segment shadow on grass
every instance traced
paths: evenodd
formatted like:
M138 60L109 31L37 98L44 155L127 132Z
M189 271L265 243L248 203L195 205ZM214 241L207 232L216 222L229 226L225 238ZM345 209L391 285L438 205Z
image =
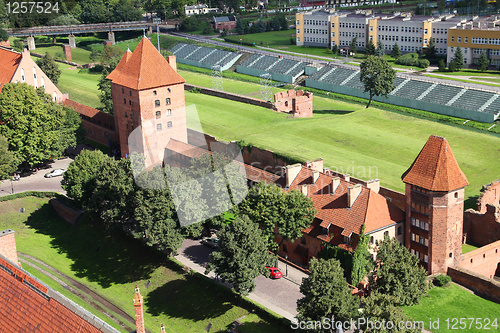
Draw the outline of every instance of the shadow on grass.
M205 268L209 261L209 255L213 250L204 245L200 243L200 244L193 245L188 247L184 249L183 254L192 261L197 264Z
M342 115L349 114L355 111L337 110L315 110L314 109L313 114L325 114L338 115Z
M136 240L119 234L112 236L106 234L102 226L90 222L85 216L74 227L68 224L57 216L51 205L47 203L29 217L26 224L35 229L37 233L51 236L50 246L56 249L59 253L64 254L73 262L71 269L79 279L85 277L90 281L99 283L104 289L114 284L122 284L150 278L153 271L165 262L164 256L144 246Z
M146 305L149 313L155 316L164 315L177 318L183 318L194 321L200 321L220 317L233 308L228 296L221 291L214 288L209 288L213 291L208 293L206 289L210 287L192 277L188 276L186 280L175 280L167 282L162 286L149 293L146 299Z
M478 208L477 203L477 201L479 197L477 194L476 196L472 196L468 198L464 201L464 210L471 208L475 210L479 209Z

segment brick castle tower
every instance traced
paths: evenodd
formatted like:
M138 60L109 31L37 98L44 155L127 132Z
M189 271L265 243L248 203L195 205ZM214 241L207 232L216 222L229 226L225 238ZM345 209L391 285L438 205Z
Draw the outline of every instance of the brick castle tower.
M428 140L411 166L401 177L406 186L405 194L406 200L406 230L405 243L412 253L419 257L424 268L426 268L429 274L440 273L446 273L448 267L453 265L462 253L463 218L464 198L464 189L468 184L467 178L461 170L446 139L438 136L430 136Z
M171 138L187 143L187 136L184 89L185 80L177 73L175 56L169 56L168 61L164 58L147 38L143 38L133 53L129 50L125 53L115 69L107 77L111 82L111 87L116 127L119 137L122 158L133 151L145 154L147 165L153 165L161 163L165 146Z

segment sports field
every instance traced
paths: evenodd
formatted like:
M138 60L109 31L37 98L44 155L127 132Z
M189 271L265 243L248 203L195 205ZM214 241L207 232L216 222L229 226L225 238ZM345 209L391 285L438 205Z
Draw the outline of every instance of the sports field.
M266 109L195 93L186 93L186 105L196 105L204 132L213 135L222 140L243 140L256 146L304 159L324 158L326 167L366 180L379 177L382 186L401 191L405 188L400 179L401 175L412 163L430 135L439 135L447 138L458 162L471 184L466 188L466 197L470 198L468 203L472 208L482 185L497 179L500 166L500 137L398 113L374 108L367 109L363 105L316 97L314 101L314 117L307 119L292 119L286 114L276 113ZM248 90L252 84L246 83Z

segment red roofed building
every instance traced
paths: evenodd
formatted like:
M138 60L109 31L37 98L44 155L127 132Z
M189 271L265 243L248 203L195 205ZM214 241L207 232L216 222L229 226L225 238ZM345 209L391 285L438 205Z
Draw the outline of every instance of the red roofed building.
M147 165L151 166L162 162L164 149L170 138L187 143L187 134L184 93L184 85L185 81L176 71L176 65L175 56L168 57L168 61L164 58L147 38L143 38L133 53L127 50L114 71L109 74L107 78L111 80L111 85L116 127L120 142L121 156L125 156L133 150L145 155Z
M363 226L365 227L364 233L370 237L370 242L373 246L377 240L382 240L385 236L396 237L400 242L404 242L404 226L405 216L404 212L378 193L379 187L379 181L375 180L362 184L351 182L349 176L339 177L332 175L323 168L322 159L314 162L308 167L297 164L285 167L284 171L285 177L280 180L286 191L292 189L299 190L312 200L317 211L314 221L309 227L303 230L303 237L293 242L284 241L279 251L280 255L287 256L293 261L307 267L310 258L316 256L326 243L340 247L346 250L356 249Z
M430 274L439 273L446 273L448 267L453 266L462 253L464 189L468 184L467 178L461 170L446 139L431 135L428 140L411 166L401 177L406 186L406 238L405 243L412 253L419 257L422 264Z
M0 250L5 251L0 253L0 328L2 332L70 332L93 333L118 333L118 331L60 294L52 290L32 276L18 265L17 259L10 256L15 252L15 242L12 242L14 231L10 230L0 231ZM5 249L13 245L14 249Z
M62 94L60 90L56 87L46 75L31 58L29 51L26 49L21 53L6 48L0 47L0 93L4 85L8 83L26 83L36 88L41 87L45 87L45 92L51 96L55 102L62 102L67 98L67 94Z

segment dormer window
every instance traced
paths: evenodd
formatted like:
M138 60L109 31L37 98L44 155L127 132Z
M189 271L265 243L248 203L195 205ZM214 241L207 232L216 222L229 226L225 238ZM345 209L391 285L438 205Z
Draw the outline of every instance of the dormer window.
M343 238L343 243L346 244L350 244L351 240L351 237L345 236Z

